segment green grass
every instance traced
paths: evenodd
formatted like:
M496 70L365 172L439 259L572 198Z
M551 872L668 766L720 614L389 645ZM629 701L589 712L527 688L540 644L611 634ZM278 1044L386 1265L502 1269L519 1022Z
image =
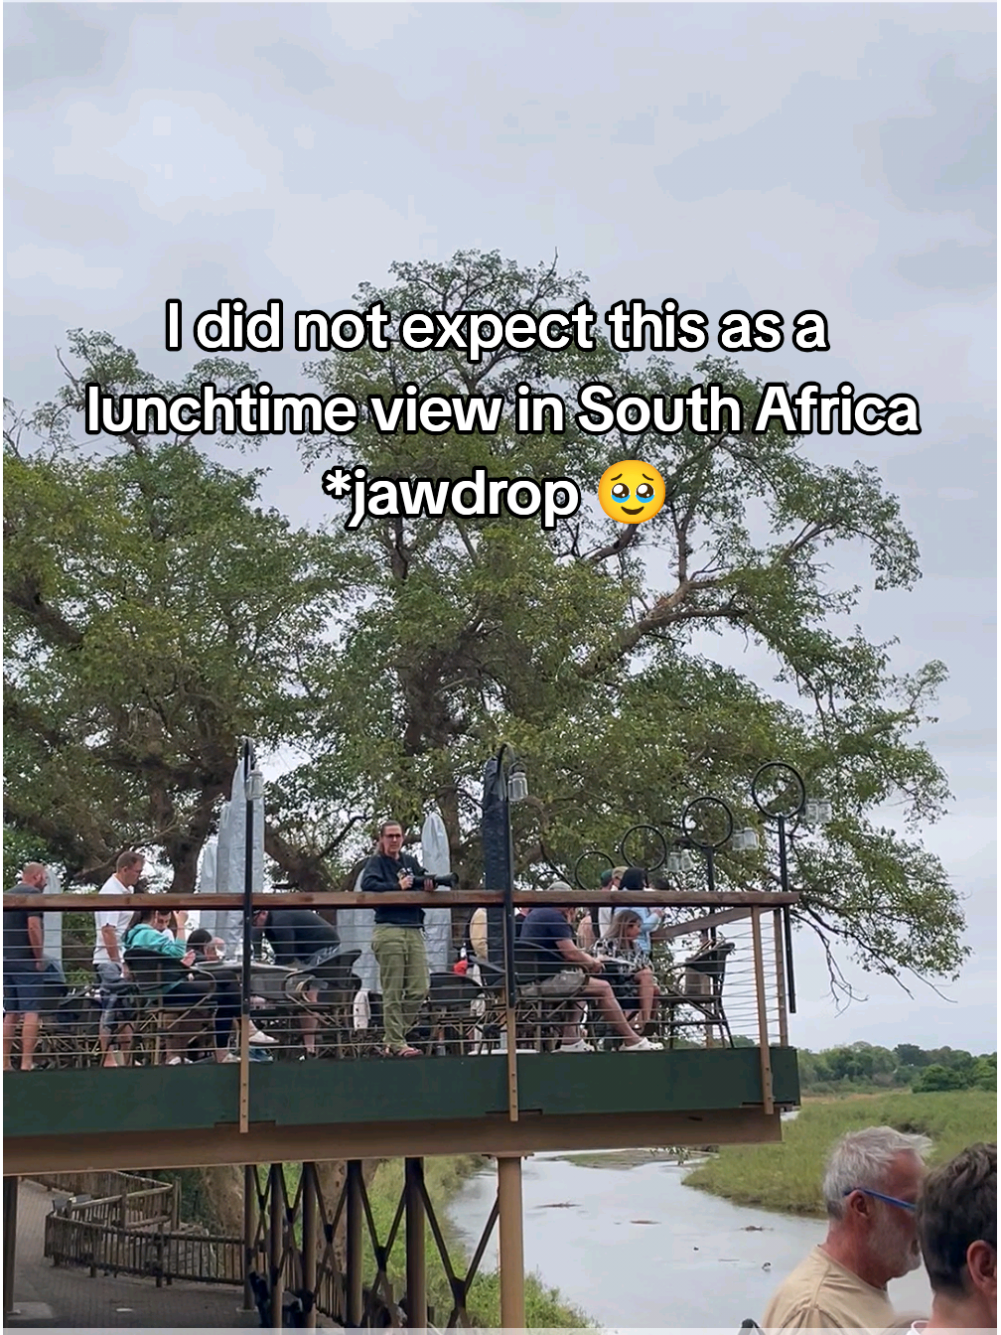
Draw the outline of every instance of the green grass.
M944 1162L970 1143L997 1140L997 1096L985 1091L969 1091L916 1094L906 1092L808 1101L795 1120L784 1123L782 1144L728 1146L687 1175L685 1183L741 1204L806 1215L823 1215L821 1184L825 1159L833 1143L847 1131L885 1124L902 1131L924 1133L933 1140L932 1163Z
M474 1154L424 1159L425 1184L454 1270L460 1278L466 1273L469 1258L447 1216L447 1207L470 1176L493 1165L493 1161ZM526 1326L530 1328L580 1328L596 1324L565 1301L556 1289L545 1286L538 1274L529 1274L525 1282ZM374 1225L380 1244L386 1242L395 1217L403 1187L404 1165L400 1158L380 1163L368 1191ZM434 1310L435 1325L444 1326L451 1311L452 1301L450 1285L430 1225L426 1226L425 1245L428 1303ZM472 1326L493 1329L501 1328L499 1275L480 1272L474 1280L467 1299L467 1310ZM401 1297L406 1287L405 1218L401 1220L387 1270L395 1297ZM377 1269L367 1225L363 1227L365 1256L364 1267L365 1285L371 1284ZM289 1197L295 1196L301 1165L286 1164L284 1169Z

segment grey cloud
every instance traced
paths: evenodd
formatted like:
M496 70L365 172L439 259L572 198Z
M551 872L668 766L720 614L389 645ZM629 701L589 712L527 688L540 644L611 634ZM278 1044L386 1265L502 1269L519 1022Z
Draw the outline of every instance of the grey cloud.
M335 70L314 52L291 42L283 40L262 46L257 46L253 49L261 58L281 74L286 87L296 92L309 95L328 89L334 84Z
M674 115L679 119L693 125L709 124L721 118L725 110L720 94L701 92L690 92L685 103L673 106Z
M656 114L648 111L640 113L631 119L619 122L615 125L611 136L612 142L625 145L646 146L651 146L655 143Z
M855 125L859 108L875 95L868 84L806 73L792 87L778 109L742 130L695 145L654 170L655 179L668 194L682 202L711 198L731 190L790 189L814 201L854 207L865 201L867 189L883 187L912 210L939 214L967 210L983 227L992 227L995 131L992 87L987 80L971 81L955 76L951 59L939 62L925 84L933 109L930 114L886 118Z
M15 178L9 178L5 187L5 214L8 224L45 239L72 242L75 246L90 245L101 251L125 246L133 239L135 232L124 210L106 208L96 200L89 200L85 206L67 207L67 202L57 194L29 186Z
M708 199L733 190L762 191L779 188L790 189L816 201L848 204L858 193L858 155L851 138L851 123L846 114L850 86L843 80L814 74L802 76L792 87L779 108L741 131L697 144L654 170L655 180L671 197L684 202Z
M993 230L996 223L996 92L993 78L969 79L956 74L955 58L947 55L937 62L924 83L924 91L934 110L929 114L883 119L879 124L860 127L859 135L868 145L866 172L870 180L882 178L897 199L909 209L939 213L966 212L983 228Z
M67 83L98 72L104 60L109 33L99 19L105 11L103 5L70 9L63 6L28 4L4 6L5 38L4 83L5 100L22 101L17 95L37 84L50 84L62 89Z
M921 254L901 256L894 267L905 280L923 289L941 289L951 291L974 291L994 286L996 281L996 249L994 245L975 246L962 244L954 240L947 240Z

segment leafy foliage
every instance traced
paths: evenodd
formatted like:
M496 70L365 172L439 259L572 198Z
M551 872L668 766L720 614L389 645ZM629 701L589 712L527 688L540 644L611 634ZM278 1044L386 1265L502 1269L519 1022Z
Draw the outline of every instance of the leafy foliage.
M813 1093L841 1093L909 1086L916 1092L970 1089L997 1089L997 1054L975 1056L964 1050L954 1050L948 1047L926 1051L912 1044L899 1044L892 1050L863 1042L855 1042L814 1053L802 1048L798 1054L802 1090Z
M334 553L326 536L295 530L282 515L257 504L260 473L234 471L210 462L189 440L160 441L129 434L120 453L88 456L69 447L65 415L80 404L75 380L58 403L39 409L29 425L46 432L41 445L26 453L14 416L5 435L5 675L6 822L44 841L72 873L85 880L103 880L123 846L157 847L174 874L174 889L191 889L199 853L230 783L239 737L251 733L267 747L295 738L302 726L303 704L297 688L298 662L323 632L340 584ZM84 376L118 393L131 386L155 387L135 366L133 356L101 336L71 335L71 349L85 364Z
M820 465L785 431L587 435L569 417L565 431L519 436L506 418L497 434L380 434L365 412L351 437L301 441L305 462L365 464L371 477L463 477L480 464L494 477L573 477L586 493L616 458L646 457L664 474L668 499L657 518L624 531L589 505L551 532L514 517L371 518L355 531L303 532L257 503L260 475L213 464L191 439L162 443L126 434L111 457L86 457L72 445L71 423L89 379L110 391L191 388L210 377L223 389L254 380L253 368L215 359L195 367L181 386L162 386L110 337L74 333L69 347L83 369L27 424L43 434L44 448L24 454L14 420L6 444L8 822L41 836L84 876L98 876L115 850L130 841L162 848L179 889L189 884L243 731L302 759L269 787L267 849L286 875L307 887L335 886L367 846L372 821L390 812L415 825L432 802L441 808L460 884L476 884L482 869L478 826L482 763L506 738L526 762L532 798L513 808L517 876L528 884L568 875L583 848L614 850L623 830L641 820L669 827L693 793L725 797L743 825L755 823L747 781L761 763L781 757L799 768L811 794L832 801L836 819L825 829L792 831L791 878L803 895L796 916L827 942L835 986L839 945L868 968L951 977L963 959L959 902L940 863L921 846L918 830L945 810L946 778L916 734L945 672L934 661L905 679L892 674L891 645L870 643L852 623L864 587L838 580L836 557L847 544L868 558L872 589L911 588L918 576L916 546L872 469ZM656 356L639 369L607 346L548 354L499 348L471 366L457 350L414 353L398 345L336 354L309 368L326 393L391 396L413 381L422 392L515 396L519 384L574 400L581 385L600 379L622 393L681 394L702 378L754 407L761 388L728 359L709 358L688 375ZM448 263L394 264L390 288L360 287L360 306L380 299L396 320L412 309L566 310L586 296L584 276L515 265L494 253L460 252ZM714 660L714 636L737 635L770 656L779 689L773 694ZM763 850L719 856L721 883L756 888L777 883L773 855Z
M916 546L872 469L820 466L786 432L585 435L569 420L564 434L381 435L366 416L350 437L303 441L305 460L365 465L371 476L465 477L478 464L495 476L573 476L586 492L618 457L648 458L666 478L667 503L656 519L624 531L590 507L549 533L520 519L373 518L341 540L370 570L369 599L309 680L310 697L324 701L319 743L304 766L275 790L278 817L301 833L302 794L344 815L394 813L414 823L432 799L443 811L454 865L468 884L481 873L477 825L482 761L506 737L527 765L533 798L513 810L517 869L529 881L567 873L584 847L613 850L623 830L638 821L675 822L687 795L712 791L728 800L744 824L754 823L747 780L762 762L779 757L798 765L812 793L832 800L837 818L824 832L794 831L793 875L804 896L798 915L828 942L844 942L866 967L950 975L961 963L961 913L943 867L916 842L874 822L891 803L913 828L940 815L949 796L943 773L915 734L945 673L939 662L901 679L890 670L890 646L834 630L857 610L861 587L839 585L832 566L834 549L850 542L868 555L875 589L910 588L918 576ZM540 356L500 348L472 367L458 351L413 354L394 343L389 351L342 352L309 368L327 393L389 396L414 381L423 393L501 395L510 404L519 383L573 401L580 385L600 378L626 394L684 394L693 381L659 357L637 371L608 347ZM550 268L520 269L496 255L462 251L447 263L397 264L388 289L360 288L360 305L378 300L398 319L410 310L568 308L585 297L584 278ZM781 700L711 660L711 636L736 633L766 650L774 662ZM761 390L727 359L707 359L695 371L752 408ZM739 887L773 882L776 868L761 854L722 857L722 878Z

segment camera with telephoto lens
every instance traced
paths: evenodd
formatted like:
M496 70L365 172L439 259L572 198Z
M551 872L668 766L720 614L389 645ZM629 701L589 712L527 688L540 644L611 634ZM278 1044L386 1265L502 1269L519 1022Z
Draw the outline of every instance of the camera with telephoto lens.
M456 886L458 882L458 875L455 873L450 873L434 876L429 876L426 878L431 880L436 888L452 888ZM400 871L399 878L413 875L415 880L421 880L415 874L406 869Z

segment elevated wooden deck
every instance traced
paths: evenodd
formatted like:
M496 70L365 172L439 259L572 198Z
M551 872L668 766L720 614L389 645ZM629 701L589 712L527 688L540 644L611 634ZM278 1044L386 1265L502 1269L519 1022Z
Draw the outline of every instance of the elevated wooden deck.
M800 1102L796 1052L790 1048L770 1049L774 1111L765 1113L760 1054L757 1048L715 1049L651 1053L529 1054L518 1056L518 1119L509 1118L507 1061L503 1054L390 1061L364 1060L255 1065L250 1073L249 1130L238 1130L239 1067L204 1064L189 1068L163 1067L45 1071L7 1075L4 1084L4 1174L354 1158L470 1152L502 1153L779 1140L780 1109Z
M111 1070L70 1055L71 1066L6 1074L4 1082L5 1175L105 1169L131 1169L427 1155L471 1151L502 1156L536 1151L710 1144L779 1140L781 1111L800 1102L796 1052L788 1046L780 915L793 896L766 893L653 891L643 901L691 913L664 930L667 937L739 932L717 1013L725 1006L730 1017L723 1031L716 1013L696 1045L642 1052L504 1052L460 1042L455 1053L397 1060L366 1055L376 1049L351 1041L316 1060L295 1060L302 1047L274 1049L280 1061L235 1063L162 1066L147 1051L143 1063ZM361 908L397 900L434 906L502 906L500 892L464 891L400 895L252 894L255 905ZM249 907L236 896L101 896L100 908L123 907ZM515 893L515 904L621 904L636 894ZM96 896L47 895L31 903L47 912L97 908ZM671 1006L699 1008L698 992L693 1002L678 992Z

